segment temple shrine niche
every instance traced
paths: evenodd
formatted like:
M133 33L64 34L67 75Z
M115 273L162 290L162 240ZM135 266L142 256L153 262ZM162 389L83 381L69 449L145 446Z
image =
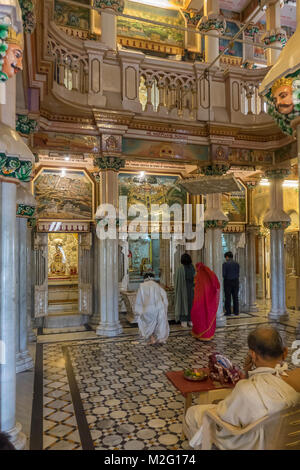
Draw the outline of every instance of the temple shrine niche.
M69 315L78 313L78 233L73 233L69 234L65 233L54 234L48 233L48 310L49 316L53 315L62 314Z
M71 279L78 278L78 234L76 233L68 234L65 233L61 234L48 234L48 253L49 279Z

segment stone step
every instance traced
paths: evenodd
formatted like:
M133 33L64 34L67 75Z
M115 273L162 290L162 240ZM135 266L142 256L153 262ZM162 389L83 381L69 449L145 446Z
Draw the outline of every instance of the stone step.
M60 314L50 315L44 318L44 328L61 328L68 327L81 326L89 322L89 316L80 314L79 313L75 314L70 314L67 312L60 312Z

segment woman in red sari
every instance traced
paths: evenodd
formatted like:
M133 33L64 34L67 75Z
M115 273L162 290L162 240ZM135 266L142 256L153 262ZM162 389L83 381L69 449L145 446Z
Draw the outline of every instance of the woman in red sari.
M195 279L194 301L191 313L191 318L193 326L192 335L196 338L203 341L208 341L212 339L215 333L216 325L216 316L219 304L220 294L220 284L218 278L215 273L202 263L198 263L196 266L197 272Z

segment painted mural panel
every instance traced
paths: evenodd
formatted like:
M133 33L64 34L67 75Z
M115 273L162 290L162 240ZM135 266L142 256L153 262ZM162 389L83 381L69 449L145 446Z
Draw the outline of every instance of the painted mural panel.
M93 213L93 186L91 182L83 171L79 171L67 170L63 171L54 169L43 169L34 182L34 195L37 201L37 214L39 219L54 219L59 220L64 219L71 220L92 219Z
M184 47L184 32L174 29L170 29L163 26L157 26L149 23L145 23L140 20L135 20L118 17L117 28L118 26L118 35L124 37L142 39L155 42L159 42L170 45L176 45L180 47ZM172 25L184 26L184 20L179 11L177 10L159 8L144 4L128 1L125 4L124 14L159 22Z
M176 204L184 205L187 199L186 192L175 185L177 178L176 176L162 175L148 175L142 176L138 174L131 174L121 173L119 176L119 192L120 196L127 196L128 206L129 207L134 204L145 204L150 212L152 204L167 204L171 205Z
M55 10L54 17L55 23L61 26L65 26L82 30L89 30L90 24L90 11L86 8L73 5L69 5L59 0L55 0ZM90 5L90 0L77 0L77 3L81 3L83 4Z
M246 190L244 186L239 182L240 191L236 191L231 193L224 193L222 196L222 209L228 218L229 222L238 223L247 223L246 198Z
M98 153L100 148L100 142L98 137L91 136L87 136L76 134L69 134L49 132L40 132L35 134L34 135L34 148L42 150L44 149L50 151L52 150L77 153Z
M140 157L150 159L162 160L172 159L174 162L179 161L204 161L208 160L208 147L204 146L184 143L160 142L156 142L144 140L130 139L123 139L123 147L122 151L124 155L132 157Z
M243 47L242 43L236 42L234 42L233 47L232 47L224 54L227 55L241 57L243 57ZM226 24L226 28L225 35L230 37L234 37L237 32L239 31L240 27L237 23L231 21L227 21ZM229 41L230 40L220 39L219 44L219 48L220 52L222 52L228 47Z

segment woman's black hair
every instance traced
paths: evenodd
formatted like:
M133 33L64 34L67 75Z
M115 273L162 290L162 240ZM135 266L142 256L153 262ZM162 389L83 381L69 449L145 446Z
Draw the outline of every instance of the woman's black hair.
M189 265L192 264L192 260L190 255L186 253L184 253L181 257L181 264L185 265Z
M151 272L147 273L144 275L144 280L146 280L148 278L154 278L155 277L153 273Z

